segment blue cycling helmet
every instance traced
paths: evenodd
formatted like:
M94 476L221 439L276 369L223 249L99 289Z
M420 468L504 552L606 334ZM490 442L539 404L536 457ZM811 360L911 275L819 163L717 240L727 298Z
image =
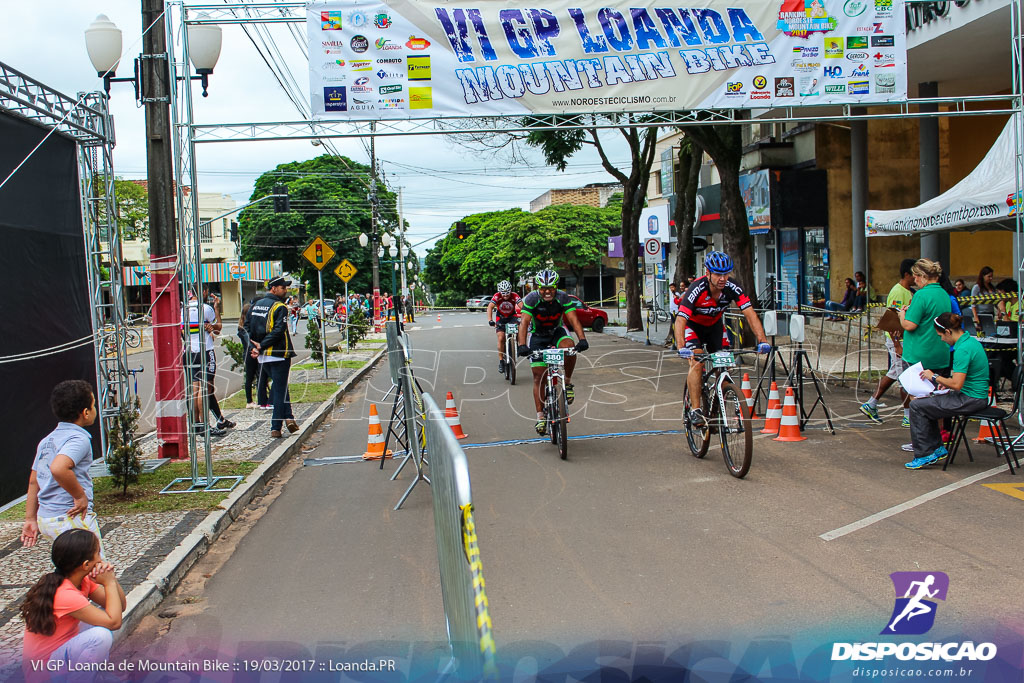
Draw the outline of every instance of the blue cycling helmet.
M705 257L704 262L705 267L713 273L720 274L726 274L731 272L734 268L733 262L730 256L724 252L716 251L712 251Z

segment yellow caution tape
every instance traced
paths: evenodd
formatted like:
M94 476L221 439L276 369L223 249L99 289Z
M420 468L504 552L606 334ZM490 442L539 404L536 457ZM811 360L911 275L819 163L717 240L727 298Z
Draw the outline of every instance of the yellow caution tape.
M460 507L462 514L462 526L464 547L471 574L477 620L480 651L484 659L484 677L488 679L496 679L498 672L495 660L496 647L493 635L491 619L489 615L482 564L472 511L472 504L468 503Z

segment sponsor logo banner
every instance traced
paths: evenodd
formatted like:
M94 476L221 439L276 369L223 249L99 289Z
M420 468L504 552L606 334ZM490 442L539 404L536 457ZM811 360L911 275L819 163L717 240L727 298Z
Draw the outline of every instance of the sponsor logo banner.
M316 118L365 118L368 112L381 118L514 115L537 113L633 112L770 106L776 100L788 106L843 102L884 103L905 101L907 92L905 23L893 18L892 0L707 0L694 7L642 2L627 3L587 0L553 0L538 8L487 2L477 7L412 0L320 0L307 6L312 110ZM391 86L402 86L400 102L371 102L356 109L352 100L353 74L364 71ZM328 108L325 90L340 83L349 85L344 109L336 97ZM876 82L873 71L879 67L892 71L893 81ZM848 79L841 93L824 85L830 79ZM410 87L430 88L413 98ZM845 65L833 73L825 65ZM874 57L884 47L885 59Z

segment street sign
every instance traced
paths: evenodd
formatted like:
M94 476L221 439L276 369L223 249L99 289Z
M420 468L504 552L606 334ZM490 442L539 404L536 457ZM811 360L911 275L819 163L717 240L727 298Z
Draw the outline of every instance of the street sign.
M355 266L348 260L344 259L334 271L335 274L347 284L358 271Z
M246 266L242 263L235 262L230 264L229 269L230 276L234 279L242 279L246 275L247 271Z
M317 270L321 271L333 257L336 253L321 237L317 236L305 249L302 253L303 257L313 265Z
M662 259L662 251L661 242L655 238L650 238L645 240L644 247L644 262L652 264L660 263Z

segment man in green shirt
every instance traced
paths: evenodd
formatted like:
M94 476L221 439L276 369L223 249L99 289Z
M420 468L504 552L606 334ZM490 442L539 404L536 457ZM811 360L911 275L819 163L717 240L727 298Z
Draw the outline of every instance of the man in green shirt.
M884 422L878 414L877 405L879 400L908 366L902 359L902 334L898 333L895 339L887 332L885 342L889 355L889 369L886 375L881 377L874 393L860 408L861 412L874 422L880 424ZM898 311L911 302L912 295L910 289L913 284L912 268L915 263L914 259L904 259L900 265L900 281L893 286L887 298L886 305ZM903 427L910 427L908 406L909 396L900 388L904 408Z

